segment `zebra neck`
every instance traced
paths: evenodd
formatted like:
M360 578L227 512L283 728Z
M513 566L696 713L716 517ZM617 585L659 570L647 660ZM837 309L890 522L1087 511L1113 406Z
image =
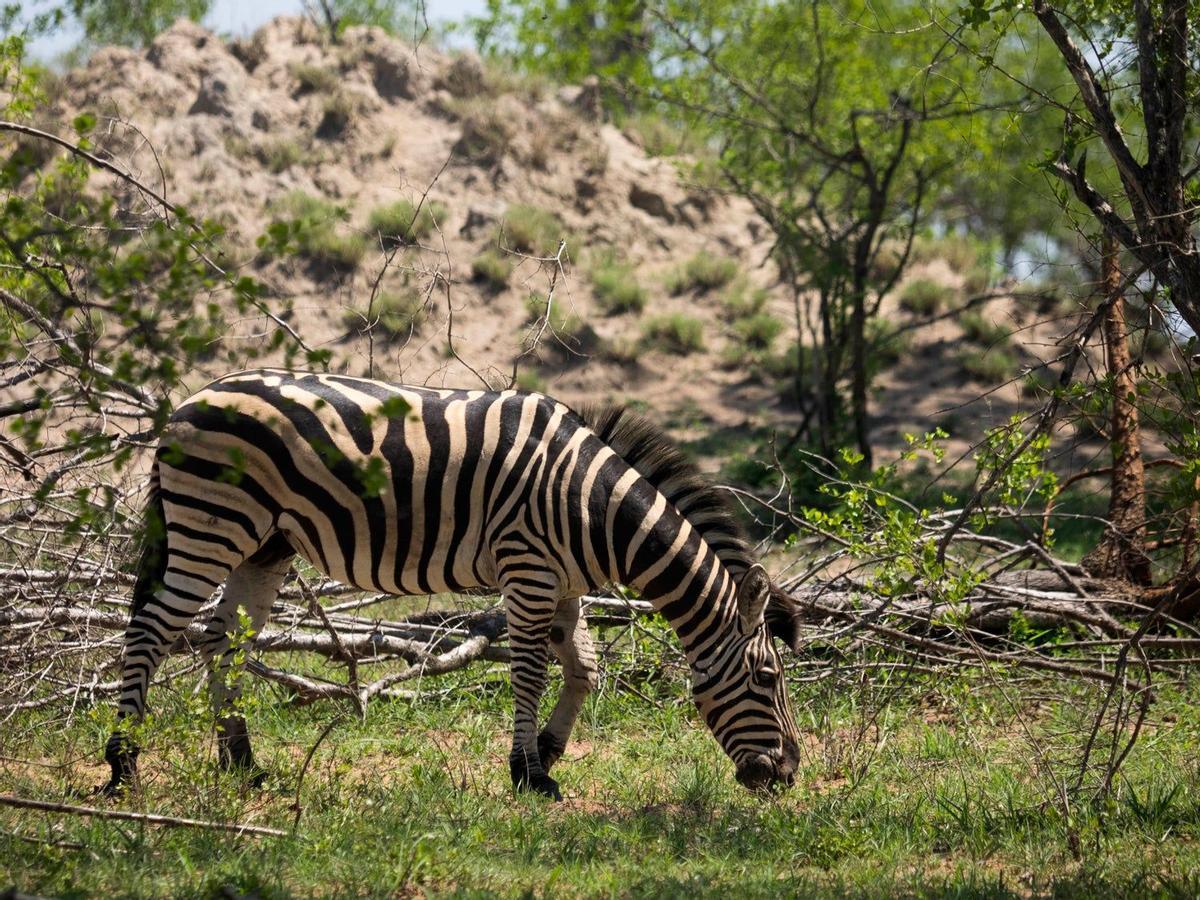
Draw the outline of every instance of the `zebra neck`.
M708 657L710 648L737 626L736 587L733 577L695 527L655 487L640 479L621 479L611 497L609 511L612 569L610 579L636 589L667 619L679 637L690 664L695 666Z

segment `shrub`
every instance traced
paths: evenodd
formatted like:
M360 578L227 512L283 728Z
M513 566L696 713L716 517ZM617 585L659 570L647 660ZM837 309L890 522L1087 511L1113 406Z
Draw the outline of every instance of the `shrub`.
M548 325L555 334L578 339L583 333L585 326L581 318L574 313L566 310L561 298L551 304L548 319ZM537 293L531 293L526 297L525 308L528 322L533 323L546 317L547 307L546 297Z
M297 191L288 194L272 205L276 225L284 224L299 253L320 268L343 272L355 270L365 253L366 243L361 235L339 231L336 225L348 217L346 209L323 199Z
M599 308L607 315L614 315L631 312L642 312L646 302L646 292L638 282L631 266L617 259L614 253L609 252L594 264L591 273L591 280Z
M389 338L396 337L407 337L418 329L426 317L424 298L418 291L408 289L400 292L384 291L376 296L373 307L374 326L377 332ZM369 323L359 311L347 310L344 319L346 326L356 331L363 331Z
M899 299L900 306L907 311L917 315L926 316L936 314L953 293L952 289L941 283L925 278L917 278L908 282L902 290Z
M992 321L980 312L975 310L970 310L962 314L958 319L959 323L963 330L964 336L968 341L985 346L999 345L1006 343L1009 336L1008 330L1003 324Z
M513 269L513 264L510 257L494 249L488 249L475 258L472 264L472 277L474 281L482 282L491 289L498 291L506 288Z
M454 102L450 108L461 117L461 134L454 147L454 152L472 162L488 165L493 165L499 162L512 144L513 136L512 127L494 101L486 98L471 98L470 100Z
M553 256L556 252L560 241L565 235L565 230L560 219L550 211L528 204L515 204L507 209L501 221L498 243L519 252L541 257Z
M739 319L733 326L733 331L736 338L741 345L751 350L760 351L769 350L771 346L783 329L783 322L768 313L761 312Z
M982 261L987 255L978 242L966 236L951 234L939 238L919 237L913 242L912 259L916 262L928 262L939 259L944 260L951 270L959 274L968 272Z
M291 75L299 83L300 93L326 93L336 91L341 81L341 77L335 70L318 65L299 63L295 63L288 66Z
M439 202L426 200L419 208L405 198L388 205L375 208L370 214L368 220L368 229L378 235L385 245L393 246L415 240L421 240L430 236L438 225L446 219L446 207Z
M678 295L690 290L709 290L726 285L734 279L738 272L737 261L725 257L715 256L701 252L691 258L668 275L666 282L667 289L673 295Z
M515 381L515 387L519 390L534 393L545 393L547 385L545 379L535 370L530 368L526 368L518 371Z
M647 321L643 326L641 344L644 349L655 349L678 355L686 355L704 349L703 332L703 324L701 320L682 314L677 313L655 317Z
M263 143L256 151L256 156L272 173L278 174L287 170L300 161L304 155L304 151L295 140L281 138Z
M693 154L703 149L703 142L697 138L696 133L682 124L651 113L639 113L628 118L624 123L623 132L644 150L649 157L674 156L682 154Z
M1016 367L1016 360L1007 350L974 350L963 354L961 361L964 370L975 379L991 384L1002 382L1008 379Z
M724 317L729 320L735 320L753 316L762 312L765 308L769 296L767 292L759 288L754 288L743 278L739 278L730 284L728 289L721 299Z

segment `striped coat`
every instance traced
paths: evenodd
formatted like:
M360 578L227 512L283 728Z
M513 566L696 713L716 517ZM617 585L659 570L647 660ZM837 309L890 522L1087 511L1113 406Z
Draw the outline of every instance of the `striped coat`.
M748 788L790 781L797 761L797 739L779 658L765 624L772 591L718 496L656 431L620 408L578 413L550 398L532 393L434 390L341 376L262 370L233 374L210 384L179 407L161 439L154 466L148 533L127 632L119 718L140 719L150 678L178 636L219 586L225 589L199 649L215 661L212 688L220 719L220 761L262 777L254 765L245 723L235 712L228 634L241 605L259 630L296 553L332 578L360 588L404 595L487 588L503 594L511 646L515 722L510 767L514 785L558 797L558 788L547 772L561 754L585 697L596 683L596 658L577 598L615 581L635 588L664 614L678 635L692 671L695 703ZM134 776L137 752L123 724L108 742L112 792ZM545 686L549 651L563 664L564 686L548 722L539 730L538 705ZM789 617L772 608L776 625Z

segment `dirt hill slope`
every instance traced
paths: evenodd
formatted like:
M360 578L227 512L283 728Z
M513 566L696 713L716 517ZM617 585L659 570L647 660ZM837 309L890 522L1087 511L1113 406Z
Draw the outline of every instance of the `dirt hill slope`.
M793 425L798 416L785 395L795 312L776 282L768 231L747 203L691 182L686 161L649 157L632 137L599 120L592 92L582 87L555 88L488 69L471 55L448 56L428 47L413 48L373 28L352 28L333 46L305 19L281 18L232 45L183 20L141 52L108 47L66 77L57 112L64 124L80 109L103 115L95 143L196 215L217 217L230 228L220 248L229 266L258 276L309 343L331 348L338 370L434 385L504 385L518 364L522 383L573 401L615 399L644 404L681 437ZM956 317L904 335L880 379L873 407L879 444L943 423L966 442L1024 402L1015 384L978 400L984 388L963 369L964 327ZM303 257L280 262L253 245L272 221L297 221ZM400 200L433 212L414 241L389 240L383 211ZM938 259L926 259L908 277L932 281L951 299L964 278ZM984 319L1015 330L1035 320L1008 301L982 308ZM263 343L263 321L230 321L235 339ZM1054 324L1023 333L1028 345L1050 344ZM884 308L895 325L913 320L889 297ZM1035 357L1005 350L1013 370ZM562 266L528 257L554 255L563 238ZM552 292L551 329L538 321ZM647 337L651 319L672 318ZM991 353L984 339L975 355Z

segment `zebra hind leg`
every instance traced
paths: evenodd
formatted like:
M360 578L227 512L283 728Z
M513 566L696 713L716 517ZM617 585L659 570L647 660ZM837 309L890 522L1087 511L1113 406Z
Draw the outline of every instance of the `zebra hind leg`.
M129 726L141 721L144 715L147 690L159 666L200 609L233 566L229 559L231 551L223 545L213 545L213 552L206 562L198 562L190 556L171 557L165 530L157 528L144 546L132 599L132 613L125 637L123 667L116 728L106 743L104 758L111 768L110 780L98 790L106 796L115 796L136 779L139 748L130 734Z
M238 662L243 646L230 640L242 630L241 613L247 615L249 630L259 633L266 623L271 606L288 571L294 552L282 535L276 533L261 549L231 572L226 581L223 597L197 646L201 654L209 663L209 684L216 722L219 766L224 770L241 772L250 787L261 787L269 774L254 761L247 724L240 708L245 665Z
M565 601L559 608L549 632L550 645L561 664L563 675L563 689L547 723L538 736L537 747L543 770L548 772L563 754L584 700L596 688L598 673L595 650L585 619L581 614L579 599Z

